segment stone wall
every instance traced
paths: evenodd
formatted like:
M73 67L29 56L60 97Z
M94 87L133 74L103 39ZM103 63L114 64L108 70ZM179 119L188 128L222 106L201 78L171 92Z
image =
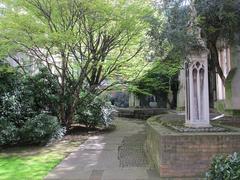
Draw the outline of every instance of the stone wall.
M153 117L147 121L147 132L146 149L146 153L152 163L158 171L161 177L169 178L170 177L176 177L180 178L187 177L203 177L208 169L212 158L217 154L229 154L240 150L240 132L224 133L178 133L167 128L157 123Z

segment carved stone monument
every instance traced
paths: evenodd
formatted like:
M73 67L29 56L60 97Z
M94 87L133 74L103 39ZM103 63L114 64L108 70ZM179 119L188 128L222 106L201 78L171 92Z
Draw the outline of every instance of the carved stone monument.
M185 125L188 127L198 128L199 127L209 127L211 126L209 120L209 103L208 80L208 63L207 59L208 55L208 51L203 49L199 50L194 50L190 51L188 58L188 60L185 64L186 87L186 101L185 99L186 106L185 104L186 110L186 120Z

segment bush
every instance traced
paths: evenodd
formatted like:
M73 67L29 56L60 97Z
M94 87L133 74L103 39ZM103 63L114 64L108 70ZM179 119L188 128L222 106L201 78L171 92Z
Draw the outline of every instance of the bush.
M1 60L0 63L0 95L1 97L4 93L8 93L14 91L16 87L18 87L21 82L21 80L17 77L19 77L19 73L13 68L10 65L1 63Z
M8 93L4 94L1 98L0 109L0 146L5 145L28 144L42 144L47 143L50 139L58 137L63 135L64 131L55 117L44 114L37 115L37 112L33 111L31 107L31 103L27 97L25 99L20 90L15 90L12 94Z
M20 92L17 90L13 91L15 92L10 93L6 93L0 97L0 145L14 145L18 143L19 143L20 139L19 130L24 124L27 119L30 115L31 114L29 109L27 105L23 103L20 103Z
M113 113L115 110L111 103L106 103L106 100L102 98L92 95L87 95L88 98L84 98L84 99L78 107L77 110L75 117L75 119L78 123L83 124L90 128L94 128L97 126L104 126L106 127L112 122L113 118Z
M62 128L61 127L56 117L44 114L40 114L32 118L29 118L21 129L20 131L20 135L22 140L26 144L45 144L51 140L53 138L58 139L56 138L61 138L64 134L65 130Z
M10 122L7 120L1 117L0 120L0 146L5 145L14 145L18 143L20 141L19 130L14 124L15 123Z
M23 85L24 87L23 96L27 98L31 97L31 108L35 111L39 113L43 112L44 111L48 111L52 115L57 116L57 110L60 103L58 96L58 91L60 88L58 84L58 77L53 75L49 73L47 69L44 68L39 70L39 73L34 75L35 76L26 76L24 79Z
M45 144L49 142L54 139L58 139L63 137L65 133L65 128L61 128L60 124L57 119L56 117L44 114L40 114L32 118L27 119L22 127L17 127L14 123L7 120L3 118L0 118L0 144L1 146L12 145L22 145Z
M13 91L15 92L10 93L6 93L2 96L0 98L0 118L4 119L6 121L13 123L16 127L20 128L29 117L33 117L35 114L36 113L32 111L30 104L26 98L22 96L22 95L21 91L17 90Z
M240 154L238 153L234 153L234 154L226 156L220 155L216 156L213 160L211 164L210 170L206 173L206 176L208 180L239 180L240 178Z

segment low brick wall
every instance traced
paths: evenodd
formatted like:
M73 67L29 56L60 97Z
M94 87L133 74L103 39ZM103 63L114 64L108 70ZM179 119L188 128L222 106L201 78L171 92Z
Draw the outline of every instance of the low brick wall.
M240 132L236 132L214 133L179 133L166 128L155 121L155 118L150 118L147 122L147 132L146 149L146 153L148 157L152 163L157 169L161 177L169 178L170 177L175 177L179 178L188 177L203 177L208 169L211 161L213 157L217 154L229 154L240 150Z
M150 117L157 115L162 114L167 112L167 109L161 108L117 108L117 112L116 115L120 117L132 118L143 119L145 120L149 118Z

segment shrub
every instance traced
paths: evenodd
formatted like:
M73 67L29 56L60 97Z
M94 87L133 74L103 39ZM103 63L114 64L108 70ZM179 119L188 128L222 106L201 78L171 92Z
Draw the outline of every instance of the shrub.
M61 127L56 117L44 114L40 114L32 118L29 118L21 129L20 131L20 135L23 142L27 144L45 144L51 140L53 138L61 138L64 134L64 129L62 128Z
M209 170L206 174L207 179L210 180L239 180L240 178L240 154L238 153L234 153L234 154L226 156L220 155L216 156L213 160L211 164L211 166Z
M7 145L14 145L18 143L20 141L19 130L14 124L15 123L10 122L7 120L1 117L0 118L0 146Z
M32 117L36 114L32 111L30 104L22 95L21 91L17 90L13 91L15 92L10 93L6 93L2 96L0 97L1 101L0 106L0 118L4 119L6 121L13 123L16 127L21 128L24 123L27 119L28 117Z
M0 60L0 95L1 97L4 93L11 92L17 87L18 87L21 82L22 81L18 78L19 76L18 72L13 68L7 64L3 64Z
M58 91L60 88L58 84L58 77L53 75L48 72L48 70L43 68L44 69L40 69L38 73L33 76L26 76L24 79L24 87L23 96L28 98L31 97L31 108L35 111L39 113L46 111L50 112L52 115L56 116L57 114L58 105L59 105Z
M83 124L90 128L94 128L97 126L107 126L112 122L113 118L113 113L115 110L111 104L110 103L106 103L106 99L101 98L97 96L91 95L86 95L89 97L84 99L78 107L77 110L75 117L75 119L78 123Z
M18 144L20 140L19 131L22 127L26 121L29 116L33 115L28 107L29 106L23 103L20 103L20 93L17 89L12 93L6 93L0 97L0 145L13 145Z
M50 139L60 137L58 136L63 136L64 131L61 127L56 117L51 116L44 114L39 115L31 109L31 103L27 98L27 96L24 100L21 91L17 90L11 94L7 93L1 97L0 110L0 146L5 145L28 144L43 144L47 143Z
M42 114L47 112L55 116L57 115L56 111L59 103L57 96L56 96L58 88L57 83L57 77L49 74L45 69L41 69L38 74L31 76L19 76L19 73L7 65L0 65L0 134L0 145L33 144L42 144L47 143L50 139L63 136L65 131L61 128L59 123L55 117L44 114Z

